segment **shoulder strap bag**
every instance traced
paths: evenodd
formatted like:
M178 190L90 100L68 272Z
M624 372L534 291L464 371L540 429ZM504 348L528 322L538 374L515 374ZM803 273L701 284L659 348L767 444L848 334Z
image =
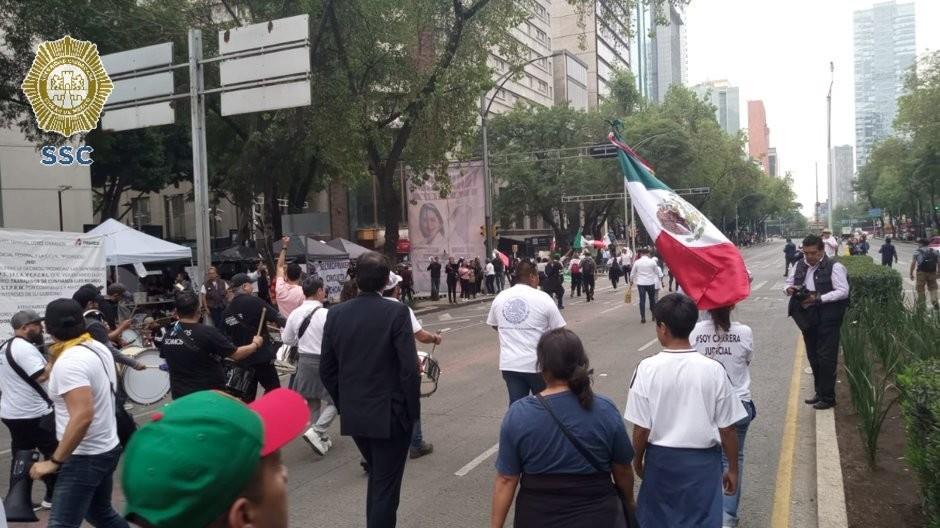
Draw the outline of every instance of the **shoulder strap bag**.
M136 423L132 417L123 406L123 398L119 398L116 392L115 386L111 384L109 375L104 361L98 353L92 348L83 344L79 344L84 348L90 351L98 358L102 365L112 394L118 436L121 447L125 447L134 433L137 429Z
M297 336L298 344L291 346L288 353L287 362L292 365L296 365L299 358L299 342L305 333L311 321L312 317L321 307L318 306L311 311L302 321L299 327Z
M5 356L8 363L15 373L23 379L40 397L47 405L50 410L53 410L53 403L47 393L37 381L26 373L15 361L12 354L12 343L15 337L7 341L5 349ZM55 426L54 413L50 412L40 418L39 425L43 430L54 432Z
M535 394L536 397L541 405L545 408L556 424L559 429L576 449L595 470L600 473L610 473L609 470L605 470L602 465L596 458L564 425L554 412L549 404L541 394ZM621 500L626 521L627 528L634 528L639 526L634 513L630 509L626 500L622 495L619 488L615 488L618 496Z

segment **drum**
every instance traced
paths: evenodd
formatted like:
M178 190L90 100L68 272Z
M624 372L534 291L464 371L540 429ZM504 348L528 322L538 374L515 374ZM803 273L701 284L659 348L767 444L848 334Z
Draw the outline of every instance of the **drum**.
M249 394L253 389L257 390L254 373L252 369L241 366L230 360L224 360L223 365L225 376L225 391L241 399L246 400L250 397L253 399L254 394Z
M121 339L125 347L144 347L144 341L142 336L136 329L128 328L121 333Z
M147 405L158 402L166 396L170 389L170 382L169 373L161 368L165 362L156 349L133 346L124 348L121 352L125 355L132 357L145 365L146 369L140 371L125 367L121 376L121 384L129 399L138 404Z
M420 376L421 380L420 391L420 397L428 397L437 391L441 370L438 363L431 354L419 351L418 353Z

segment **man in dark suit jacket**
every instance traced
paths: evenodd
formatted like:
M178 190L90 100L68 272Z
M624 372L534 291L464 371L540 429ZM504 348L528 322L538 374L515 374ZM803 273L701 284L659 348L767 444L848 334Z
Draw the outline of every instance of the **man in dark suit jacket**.
M389 277L389 267L383 256L371 251L357 258L357 283L361 293L357 297L329 309L324 329L321 350L320 375L341 416L341 435L353 437L369 468L367 503L367 528L390 528L395 526L403 473L415 420L420 416L420 382L416 347L407 305L383 300L381 293Z

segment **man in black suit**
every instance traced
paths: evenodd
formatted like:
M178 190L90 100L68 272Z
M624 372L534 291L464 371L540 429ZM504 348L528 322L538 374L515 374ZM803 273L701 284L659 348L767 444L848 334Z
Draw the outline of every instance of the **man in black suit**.
M374 252L362 254L357 260L357 280L360 296L330 308L324 328L321 349L320 375L341 416L341 435L353 437L369 469L366 516L368 528L390 528L395 526L403 473L415 420L420 416L418 358L407 304L384 301L381 294L389 276L389 267L384 257Z

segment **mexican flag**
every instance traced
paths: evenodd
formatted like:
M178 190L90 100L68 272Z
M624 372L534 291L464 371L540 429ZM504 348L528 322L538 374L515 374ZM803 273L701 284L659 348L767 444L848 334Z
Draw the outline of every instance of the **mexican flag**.
M584 248L583 243L582 230L583 229L579 228L572 243L572 249L575 251L579 251Z
M625 187L646 230L655 243L657 249L684 292L694 300L701 311L735 304L745 299L750 294L750 286L744 261L738 250L704 215L655 177L653 169L631 148L622 142L618 134L611 132L608 139L619 148L618 157L625 180Z

